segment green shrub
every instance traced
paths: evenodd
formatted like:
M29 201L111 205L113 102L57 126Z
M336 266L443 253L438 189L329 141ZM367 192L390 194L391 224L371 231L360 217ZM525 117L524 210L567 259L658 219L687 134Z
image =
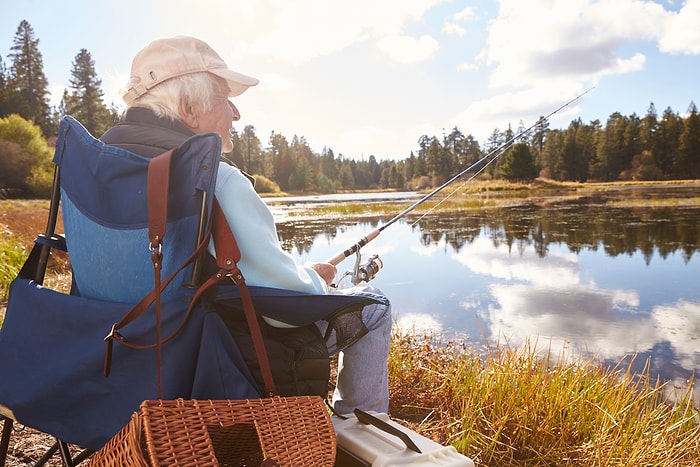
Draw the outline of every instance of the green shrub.
M277 194L281 192L280 187L273 181L266 177L262 175L253 175L256 181L255 185L255 189L257 193L273 194Z
M43 136L39 127L19 116L14 114L0 119L0 163L0 188L10 193L25 197L47 197L50 192L53 177L52 150Z

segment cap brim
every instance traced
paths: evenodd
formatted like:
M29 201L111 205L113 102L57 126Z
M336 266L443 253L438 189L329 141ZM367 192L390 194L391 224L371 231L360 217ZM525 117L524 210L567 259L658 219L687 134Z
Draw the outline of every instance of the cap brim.
M227 68L214 68L207 70L210 72L218 76L227 80L230 90L229 97L235 97L241 94L250 87L258 84L260 80L234 71Z

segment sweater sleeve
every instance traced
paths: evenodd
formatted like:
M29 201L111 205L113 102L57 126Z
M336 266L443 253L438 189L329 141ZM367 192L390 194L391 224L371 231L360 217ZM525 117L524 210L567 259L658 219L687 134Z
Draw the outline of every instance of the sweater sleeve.
M324 294L328 292L328 287L316 272L308 267L297 265L293 257L281 248L272 214L267 206L255 191L249 180L236 168L224 163L220 163L216 184L216 196L240 248L241 258L238 265L249 285L272 287L310 293ZM212 246L209 250L214 253Z

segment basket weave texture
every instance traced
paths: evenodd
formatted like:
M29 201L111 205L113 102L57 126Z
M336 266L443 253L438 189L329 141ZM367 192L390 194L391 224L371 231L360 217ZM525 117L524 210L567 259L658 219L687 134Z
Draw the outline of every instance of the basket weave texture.
M267 465L298 467L334 466L336 454L335 432L326 408L319 396L299 396L236 400L159 400L143 401L139 411L132 415L130 422L90 459L88 466L132 466L145 467L168 466L260 466L263 461L275 461Z

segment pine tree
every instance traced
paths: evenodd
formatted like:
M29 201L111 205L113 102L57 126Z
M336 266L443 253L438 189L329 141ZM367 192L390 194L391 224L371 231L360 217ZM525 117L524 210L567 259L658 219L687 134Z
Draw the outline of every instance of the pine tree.
M516 143L510 148L506 154L505 160L501 168L500 172L503 177L509 181L522 182L530 182L538 176L539 170L531 151L528 143Z
M592 120L589 124L585 124L579 127L576 132L576 143L579 149L579 164L578 179L583 182L587 181L590 175L589 171L591 162L594 158L597 151L597 135L600 131L600 122L597 120Z
M0 117L7 115L9 113L6 107L6 97L8 84L7 73L5 65L3 61L2 56L0 56Z
M496 154L499 154L498 148L502 146L504 142L502 133L497 129L499 128L494 128L487 141L485 150L486 154L492 156L489 157L487 162L491 162ZM491 174L495 179L493 164L490 164L487 169L487 173ZM482 167L477 168L481 169Z
M294 161L294 166L289 178L289 185L292 190L298 191L315 190L315 179L316 171L314 165L315 164L314 155L308 143L305 138L294 135L291 143L289 147L290 154Z
M581 149L578 144L577 137L578 130L583 124L580 118L571 122L568 128L564 131L563 144L559 161L556 172L562 174L564 180L572 180L581 181L586 179L587 161L583 161L581 157Z
M370 155L368 161L367 165L368 181L368 185L371 187L380 185L381 173L381 169L374 155Z
M696 178L700 177L700 115L694 102L691 102L688 111L689 115L685 118L683 131L680 136L679 146L675 163L675 170L679 178Z
M642 118L640 129L640 136L642 149L653 150L653 146L654 134L656 133L658 126L658 118L656 109L654 104L652 101L643 120Z
M542 177L549 178L555 180L563 180L563 174L559 173L559 168L562 163L564 139L565 134L563 130L555 129L547 131L547 136L544 142L542 150L539 154L538 160L539 164L542 168Z
M24 19L17 29L9 57L13 62L10 69L8 85L10 113L16 113L38 125L45 135L55 134L57 130L53 124L48 98L49 94L48 82L43 70L43 58L38 48L39 40L34 38L34 32L32 26Z
M331 148L325 147L324 148L321 155L321 169L322 173L326 175L329 179L333 180L337 180L338 176L339 167L333 151Z
M674 175L674 161L677 155L680 138L684 126L683 119L668 106L663 114L654 137L653 148L653 156L656 163L665 177L669 178Z
M544 120L544 116L540 116L539 120L537 122L532 135L530 142L531 149L536 158L539 159L541 154L544 149L546 139L549 129L549 120Z
M344 163L340 168L339 173L339 180L340 184L343 189L351 189L355 187L355 182L353 174L350 166L348 163Z
M625 165L626 145L626 141L625 137L629 119L618 112L614 112L608 119L605 128L601 131L595 159L591 169L593 178L604 181L612 181L617 180L622 171L628 168L631 161L631 156Z
M102 83L95 70L95 64L89 52L82 48L75 58L69 82L71 93L64 92L62 106L64 103L66 113L79 120L92 135L101 136L113 123L109 109L105 105L103 99L104 94L101 88Z
M244 164L241 168L251 174L264 174L263 167L261 143L256 135L254 126L250 125L246 125L240 137L239 142Z

